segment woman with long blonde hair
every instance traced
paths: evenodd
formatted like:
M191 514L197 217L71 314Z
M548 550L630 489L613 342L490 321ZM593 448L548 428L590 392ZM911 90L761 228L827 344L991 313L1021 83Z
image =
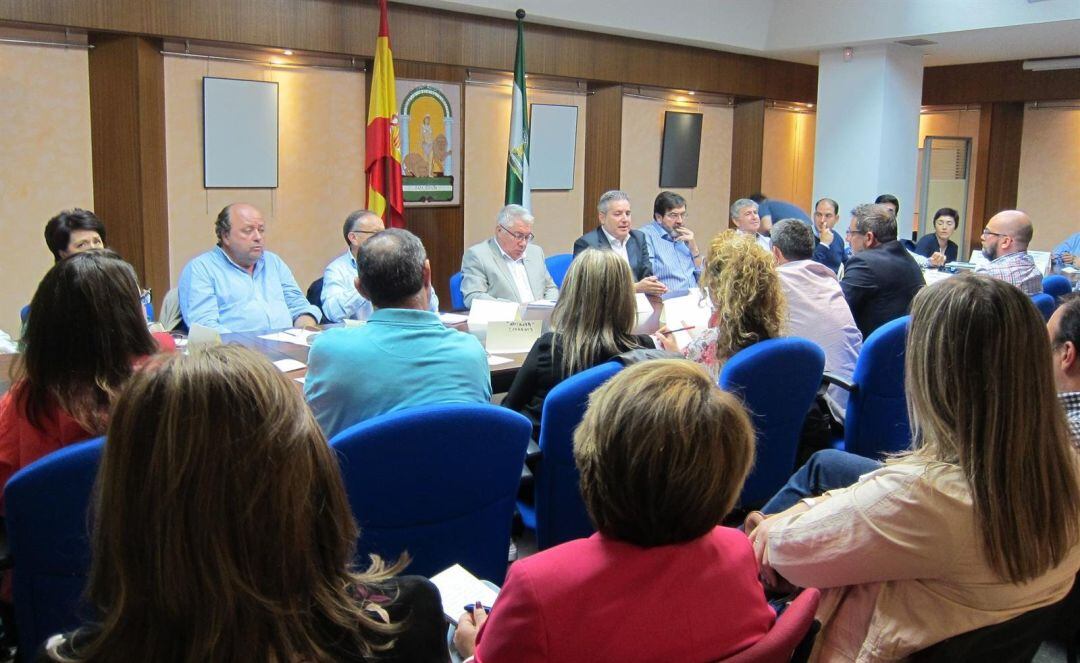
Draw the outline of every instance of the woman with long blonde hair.
M709 297L713 310L709 327L684 350L685 357L704 365L713 376L718 376L723 364L737 352L757 342L781 336L786 305L774 259L771 254L759 246L754 238L729 230L719 234L712 240L701 277L702 291Z
M913 301L905 364L907 401L913 436L910 450L881 464L837 452L818 452L782 491L804 499L759 524L751 535L765 577L781 576L797 586L825 588L818 616L823 625L814 653L815 660L895 661L955 635L1000 622L1061 600L1071 587L1080 565L1080 469L1062 411L1056 404L1049 339L1043 320L1028 296L1014 286L989 277L971 274L952 278L922 290Z
M654 344L650 336L633 334L636 318L633 276L626 261L614 252L589 249L575 257L568 270L551 319L553 331L544 334L535 342L503 401L503 405L528 416L533 422L534 438L538 439L541 414L544 400L551 389L569 376L606 361L621 353L641 347L653 348Z
M266 359L239 346L217 346L152 363L133 377L116 404L95 489L92 567L86 594L99 619L70 635L52 638L46 649L51 660L96 662L313 661L446 661L445 628L437 590L424 579L391 578L405 563L387 566L375 557L363 573L352 568L358 529L350 511L335 456L297 389Z

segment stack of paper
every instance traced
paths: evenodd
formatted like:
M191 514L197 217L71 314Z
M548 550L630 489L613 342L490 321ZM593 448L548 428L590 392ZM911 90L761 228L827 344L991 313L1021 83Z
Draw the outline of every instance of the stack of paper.
M430 580L439 590L445 615L456 625L458 619L465 610L465 605L474 605L478 600L486 607L492 607L497 597L498 593L461 566L455 565L433 576Z

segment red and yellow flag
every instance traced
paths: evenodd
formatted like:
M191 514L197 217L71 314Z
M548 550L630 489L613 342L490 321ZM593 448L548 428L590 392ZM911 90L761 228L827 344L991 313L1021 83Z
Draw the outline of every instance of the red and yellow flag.
M376 45L366 133L366 155L365 170L367 178L366 207L382 217L386 227L404 227L404 206L402 184L401 149L392 54L390 43L386 0L379 0L380 12L380 27Z

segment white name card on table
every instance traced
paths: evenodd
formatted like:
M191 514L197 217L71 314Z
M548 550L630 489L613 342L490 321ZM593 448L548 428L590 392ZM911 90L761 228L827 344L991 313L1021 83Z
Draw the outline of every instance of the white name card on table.
M542 321L538 320L528 320L524 321L494 321L489 323L486 339L486 347L489 353L524 353L529 351L536 340L541 335Z
M503 321L513 321L518 319L519 304L515 302L483 299L474 299L468 317L468 323L471 328L476 326L483 327L492 322Z
M202 345L216 345L221 344L221 336L217 330L196 323L191 325L188 335L188 347L196 347Z
M278 369L283 372L290 372L300 370L306 368L306 364L300 361L293 359L287 358L285 359L281 359L273 362Z
M430 581L439 589L445 616L456 624L466 605L474 605L478 600L486 607L491 607L496 601L498 593L461 566L455 565L431 577Z

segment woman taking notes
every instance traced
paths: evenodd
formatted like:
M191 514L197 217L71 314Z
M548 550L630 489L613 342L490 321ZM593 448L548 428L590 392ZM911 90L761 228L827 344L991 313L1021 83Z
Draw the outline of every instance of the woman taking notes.
M581 495L599 533L551 548L514 563L499 597L478 639L475 627L487 616L482 607L460 617L454 645L464 655L472 654L475 638L477 663L681 661L687 663L717 661L751 646L771 628L775 617L765 600L749 544L742 533L718 525L736 500L754 457L754 433L745 410L734 397L720 390L702 368L682 359L646 361L626 368L592 394L590 404L574 440L574 459L581 473Z
M811 497L762 522L750 535L765 578L780 576L798 586L825 589L817 615L822 624L812 659L823 661L895 661L955 635L1005 621L1027 611L1056 603L1070 590L1080 564L1080 472L1061 408L1056 406L1048 336L1041 317L1028 296L1012 285L981 275L961 275L924 289L914 299L906 353L906 389L913 436L911 450L880 465L866 459L822 452L832 466L816 475L850 475L820 497Z

